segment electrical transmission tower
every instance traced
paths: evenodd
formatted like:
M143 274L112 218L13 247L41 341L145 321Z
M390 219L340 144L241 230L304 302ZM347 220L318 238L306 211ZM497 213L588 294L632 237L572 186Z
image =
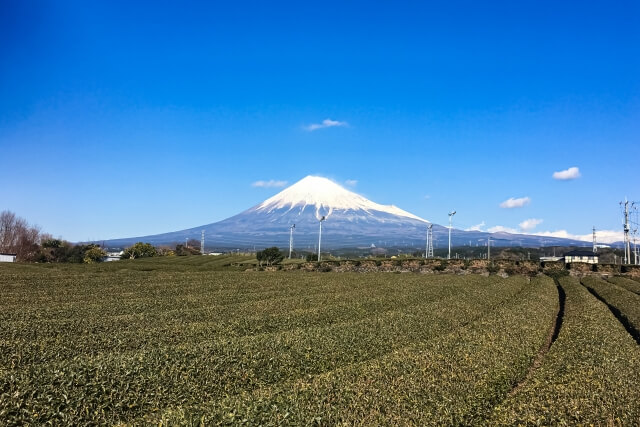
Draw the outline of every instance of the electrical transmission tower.
M291 227L290 225L290 230L289 249L289 257L287 258L291 259L292 255L293 245L293 231L295 228L296 227L294 223Z
M593 230L593 253L597 253L597 246L596 233L596 229L594 225Z
M623 227L624 233L624 246L625 250L624 263L629 265L631 261L630 257L631 253L630 246L630 238L629 234L630 230L629 219L629 201L625 198L625 202L620 202L621 207L623 207L624 217ZM631 207L633 208L636 202L631 202Z
M637 206L632 206L631 216L630 220L631 230L630 230L633 237L633 241L634 251L633 249L634 256L633 260L634 265L637 265L639 261L638 254L637 244L636 243L639 225L638 220L638 210Z
M201 233L201 246L200 250L201 254L204 254L205 252L205 230L202 230Z
M426 258L433 258L434 254L433 253L433 224L429 224L427 228L426 248L425 257Z

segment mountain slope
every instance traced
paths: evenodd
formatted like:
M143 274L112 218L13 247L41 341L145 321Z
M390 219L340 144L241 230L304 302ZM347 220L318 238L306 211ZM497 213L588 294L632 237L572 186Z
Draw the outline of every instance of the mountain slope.
M430 222L395 206L378 204L344 188L329 179L315 176L308 176L263 202L239 214L219 222L179 231L155 235L105 241L110 246L126 246L140 240L158 245L181 243L188 239L199 239L204 229L207 248L230 249L261 248L269 246L288 247L290 229L294 225L294 247L303 250L313 250L318 243L319 219L324 216L322 248L359 247L372 245L389 247L396 246L423 248L427 229ZM578 241L501 233L492 234L498 246L519 245L530 246L586 244ZM452 230L452 245L478 245L480 240L486 240L490 233L471 231ZM433 223L434 246L443 248L448 245L448 228Z

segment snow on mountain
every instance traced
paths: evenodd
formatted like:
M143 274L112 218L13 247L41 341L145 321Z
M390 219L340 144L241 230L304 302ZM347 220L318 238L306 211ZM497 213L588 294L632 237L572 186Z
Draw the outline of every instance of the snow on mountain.
M428 221L392 205L382 205L371 201L357 194L346 189L334 182L326 178L317 176L308 176L272 197L266 200L255 208L256 212L271 213L285 208L289 211L295 210L300 212L304 211L307 206L315 208L316 219L323 215L330 217L334 210L351 211L361 210L372 216L375 211L397 216L409 218L427 223Z

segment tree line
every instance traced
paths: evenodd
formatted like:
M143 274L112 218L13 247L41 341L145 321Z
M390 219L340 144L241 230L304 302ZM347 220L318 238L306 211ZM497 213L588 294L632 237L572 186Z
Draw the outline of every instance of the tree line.
M18 261L27 262L60 262L87 263L100 262L107 255L97 244L84 244L75 245L65 240L53 238L50 234L41 232L39 227L28 223L24 218L19 217L11 211L5 210L0 213L0 253L6 253L15 254Z
M60 238L55 238L50 234L42 232L38 226L29 224L24 218L19 217L11 211L5 210L0 213L0 253L15 254L17 261L24 262L80 263L91 263L102 262L108 254L99 245L91 243L85 244L74 244ZM125 249L121 255L121 259L132 259L159 256L177 256L200 255L200 251L195 247L199 242L192 240L185 245L177 244L175 248L167 247L155 247L148 243L139 242Z

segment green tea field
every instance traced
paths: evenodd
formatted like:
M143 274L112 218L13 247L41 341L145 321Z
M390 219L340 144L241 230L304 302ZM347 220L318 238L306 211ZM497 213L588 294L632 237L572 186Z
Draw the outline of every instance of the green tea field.
M640 419L640 298L638 282L626 278L512 277L436 274L261 272L230 271L226 257L182 257L117 262L97 265L0 265L0 425L50 424L55 425L119 424L124 425L228 425L465 425L472 424L509 425L588 424L637 425Z

